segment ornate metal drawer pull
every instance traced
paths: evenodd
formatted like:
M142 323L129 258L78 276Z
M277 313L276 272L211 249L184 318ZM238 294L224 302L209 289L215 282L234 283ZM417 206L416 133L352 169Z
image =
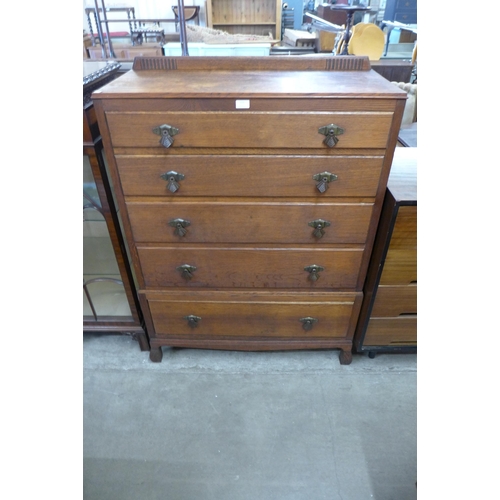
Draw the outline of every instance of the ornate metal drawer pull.
M177 266L176 270L181 272L182 277L187 281L191 280L193 277L193 273L197 268L193 266L187 264L183 264L185 265Z
M336 136L344 134L344 129L334 124L330 124L319 128L318 132L326 136L323 142L327 147L333 147L337 144L339 140Z
M324 228L328 227L332 224L330 222L325 220L319 219L318 219L308 223L309 226L314 228L315 229L313 232L314 237L319 238L317 239L322 238L322 237L325 233Z
M325 193L329 186L330 181L331 182L337 180L338 176L329 172L325 171L325 172L315 174L312 177L314 180L319 181L317 185L316 186L320 193Z
M304 330L308 331L312 329L315 323L317 323L319 320L316 318L310 317L306 317L304 318L300 318L302 319L298 320L304 324L302 326Z
M186 227L190 226L190 221L177 218L169 221L170 226L175 228L174 234L182 237L186 235L187 233Z
M166 148L168 148L172 145L174 141L173 136L179 133L181 131L177 128L166 124L164 124L157 127L153 128L153 133L160 135L160 144Z
M160 177L164 180L168 182L167 187L167 189L173 193L177 191L178 190L180 186L178 183L179 181L184 180L185 176L183 174L173 171L169 171L169 172L162 174Z
M188 321L188 325L192 328L193 328L197 327L201 320L201 317L200 317L193 315L189 315L187 316L186 316L182 319L186 319Z
M310 273L308 277L308 279L314 282L318 280L320 276L318 272L324 271L324 267L317 265L311 265L306 267L305 266L304 270Z

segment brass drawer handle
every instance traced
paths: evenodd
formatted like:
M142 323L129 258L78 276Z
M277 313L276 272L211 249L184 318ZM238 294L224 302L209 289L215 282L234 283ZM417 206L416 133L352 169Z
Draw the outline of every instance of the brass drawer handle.
M153 128L153 133L160 135L160 144L166 148L168 148L172 145L174 141L173 136L179 133L181 131L177 128L167 124L164 124L157 127Z
M189 315L182 318L187 320L188 324L191 328L196 328L200 322L202 318L194 315Z
M329 183L334 181L338 179L338 176L329 172L325 171L325 172L315 174L312 177L314 180L319 181L316 187L319 191L321 193L325 193L329 186Z
M304 324L302 326L304 330L309 331L312 329L315 323L318 323L319 320L316 318L310 317L306 317L304 318L300 318L302 319L298 320Z
M197 268L194 266L186 264L179 266L175 269L181 272L182 277L187 281L191 280L193 277L193 273Z
M318 132L326 136L323 142L325 145L331 148L337 144L339 140L336 136L344 134L344 129L334 124L330 124L319 128Z
M318 219L308 223L309 226L314 228L315 229L313 232L313 236L319 239L322 238L325 233L324 228L328 227L332 224L330 222L322 219Z
M318 272L324 271L324 267L317 265L311 265L304 268L305 271L309 272L309 274L308 279L314 282L318 280L320 276Z
M162 174L160 177L164 180L168 182L167 187L167 189L173 193L174 193L179 189L180 185L179 186L179 181L184 180L185 176L183 174L173 171L169 171L169 172Z
M178 236L184 237L187 233L186 227L190 226L190 221L178 218L169 221L170 226L175 228L174 234Z

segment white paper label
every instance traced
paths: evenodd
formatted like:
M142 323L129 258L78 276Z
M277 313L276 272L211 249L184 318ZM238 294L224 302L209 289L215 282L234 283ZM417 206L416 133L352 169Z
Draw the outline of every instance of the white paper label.
M247 100L239 99L235 101L235 105L236 109L249 109L250 107L250 100Z

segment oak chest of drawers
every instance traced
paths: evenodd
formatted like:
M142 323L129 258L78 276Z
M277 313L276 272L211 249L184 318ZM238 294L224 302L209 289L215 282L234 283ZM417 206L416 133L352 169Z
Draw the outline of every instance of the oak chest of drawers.
M351 363L352 340L363 296L363 285L407 94L370 69L368 58L346 57L278 57L224 58L135 58L133 70L96 92L93 97L138 284L140 299L150 336L151 360L162 361L162 346L248 350L312 349L323 348L340 349L340 362Z
M354 340L356 352L368 352L370 357L374 357L377 352L416 352L417 346L417 161L416 156L417 148L398 147L395 152L382 211L364 289L364 298Z

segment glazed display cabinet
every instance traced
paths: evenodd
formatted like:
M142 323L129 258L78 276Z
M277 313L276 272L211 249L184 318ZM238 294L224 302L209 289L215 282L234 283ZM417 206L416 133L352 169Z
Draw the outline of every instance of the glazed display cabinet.
M92 92L119 76L120 63L103 61L101 62L84 62L83 69L83 238L83 332L117 333L131 334L139 343L141 350L149 350L149 344L140 309L125 244L120 227L119 214L113 196L113 191L107 175L106 159L91 97Z

